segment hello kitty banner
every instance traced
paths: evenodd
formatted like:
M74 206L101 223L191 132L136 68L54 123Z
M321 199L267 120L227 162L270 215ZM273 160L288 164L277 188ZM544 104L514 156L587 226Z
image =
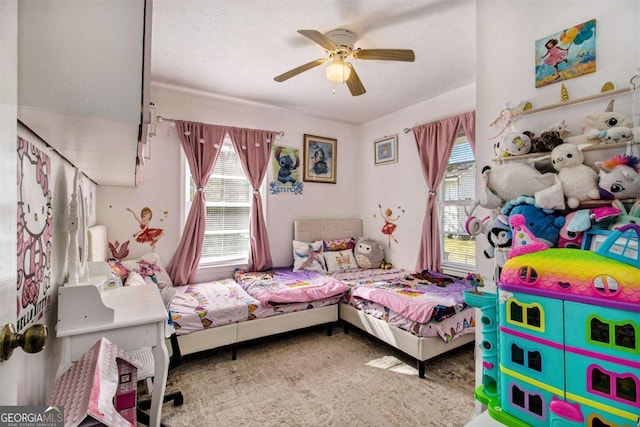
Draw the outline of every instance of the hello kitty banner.
M19 333L43 317L51 302L50 288L51 284L51 257L52 219L50 179L51 162L48 155L24 139L18 137L17 145L18 163L18 175L17 262L17 313L16 328Z

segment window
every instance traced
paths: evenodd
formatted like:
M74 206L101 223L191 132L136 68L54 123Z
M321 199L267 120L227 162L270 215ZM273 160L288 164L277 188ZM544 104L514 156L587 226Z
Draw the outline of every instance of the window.
M511 385L511 403L536 416L539 418L543 417L544 411L544 402L542 396L538 394L528 392L519 388L516 384Z
M213 171L205 187L206 209L206 223L204 240L200 266L207 265L214 266L219 265L244 264L248 261L249 243L249 230L252 195L252 189L244 174L241 164L229 138L226 136ZM188 185L186 193L185 216L187 215L196 189L187 166L185 170Z
M544 321L544 314L539 303L532 303L528 304L518 301L514 298L510 298L507 307L507 322L511 324L541 332L545 332Z
M631 374L626 375L607 371L595 365L588 367L588 376L587 387L590 392L604 396L623 403L628 403L637 404L639 400L638 391L639 380L635 375Z
M439 210L442 266L456 271L469 272L475 271L475 237L468 235L464 226L476 199L476 171L475 158L466 136L462 134L457 138L448 162L447 170L439 191Z
M625 321L608 321L601 319L594 315L587 323L587 341L593 344L605 346L617 350L630 351L637 354L639 349L637 343L640 338L640 331L635 324Z

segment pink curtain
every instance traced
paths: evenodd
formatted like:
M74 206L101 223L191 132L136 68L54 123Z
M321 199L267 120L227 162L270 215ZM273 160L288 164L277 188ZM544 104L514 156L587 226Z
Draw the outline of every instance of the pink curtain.
M475 112L470 112L461 115L415 127L412 129L415 137L423 174L428 188L426 212L424 217L416 270L421 271L427 269L433 271L440 271L441 264L440 247L440 237L437 198L437 190L446 172L446 168L456 139L458 135L460 126L462 126L472 147L475 152Z
M180 242L172 259L167 267L167 271L176 286L188 284L192 279L198 266L202 251L206 222L206 212L204 188L213 169L223 143L226 132L226 127L175 120L175 127L190 168L197 190L194 196Z
M266 175L272 144L276 136L275 132L269 131L239 128L227 128L235 150L239 157L245 174L253 189L253 199L250 224L250 250L248 264L248 270L260 271L272 268L272 261L260 191L260 187Z

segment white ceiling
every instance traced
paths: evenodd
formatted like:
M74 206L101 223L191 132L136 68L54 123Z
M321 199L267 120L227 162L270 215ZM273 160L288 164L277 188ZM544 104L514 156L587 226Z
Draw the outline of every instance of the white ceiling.
M151 67L151 81L285 109L316 117L356 124L366 122L474 82L476 78L476 47L475 0L215 0L153 0ZM313 29L324 33L339 28L347 29L357 34L356 49L391 48L412 49L417 57L414 63L404 62L351 60L367 91L362 96L352 97L346 85L336 84L336 94L332 93L333 84L324 75L325 65L314 68L281 83L272 80L275 76L303 64L326 56L322 47L298 33L297 29Z

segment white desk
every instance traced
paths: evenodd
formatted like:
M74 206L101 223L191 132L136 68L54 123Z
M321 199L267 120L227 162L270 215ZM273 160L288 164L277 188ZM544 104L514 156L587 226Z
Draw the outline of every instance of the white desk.
M150 417L150 426L160 426L163 397L165 390L169 360L164 331L167 320L167 312L157 287L152 285L133 286L102 290L101 285L105 277L98 277L77 285L66 285L59 288L57 336L63 338L63 350L62 359L58 375L60 375L94 345L99 338L105 337L123 350L131 350L152 346L155 366Z

